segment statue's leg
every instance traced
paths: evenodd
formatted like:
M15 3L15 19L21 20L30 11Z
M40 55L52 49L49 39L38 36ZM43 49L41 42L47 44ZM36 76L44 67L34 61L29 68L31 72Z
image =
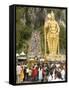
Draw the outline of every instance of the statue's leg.
M53 39L53 54L57 54L58 44L58 37L57 37Z
M47 36L47 40L48 48L49 54L50 52L50 41L49 36Z
M52 52L52 38L50 37L48 37L47 42L48 42L48 46L49 54L53 53Z
M52 54L53 50L53 39L54 38L50 37L50 54Z

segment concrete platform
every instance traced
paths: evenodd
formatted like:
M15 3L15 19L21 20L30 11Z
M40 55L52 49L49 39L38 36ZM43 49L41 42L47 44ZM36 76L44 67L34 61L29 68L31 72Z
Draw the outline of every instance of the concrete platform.
M59 54L57 55L46 55L46 59L49 61L66 61L66 55L63 55Z

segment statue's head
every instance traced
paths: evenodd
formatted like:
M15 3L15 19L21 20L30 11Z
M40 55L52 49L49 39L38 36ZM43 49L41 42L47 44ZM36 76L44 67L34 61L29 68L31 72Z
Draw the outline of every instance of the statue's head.
M51 15L50 12L47 16L48 19L51 19Z
M54 12L52 10L51 12L51 19L54 20L55 18Z

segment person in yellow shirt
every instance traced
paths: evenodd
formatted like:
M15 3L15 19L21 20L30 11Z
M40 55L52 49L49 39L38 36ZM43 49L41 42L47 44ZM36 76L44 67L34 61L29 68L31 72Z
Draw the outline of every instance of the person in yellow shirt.
M20 79L21 84L24 80L24 71L22 65L21 67L20 78Z

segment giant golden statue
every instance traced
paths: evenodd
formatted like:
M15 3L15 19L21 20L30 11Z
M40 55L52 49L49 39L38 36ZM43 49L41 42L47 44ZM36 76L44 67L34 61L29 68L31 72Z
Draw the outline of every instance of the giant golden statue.
M47 19L45 20L44 29L44 33L45 47L45 56L47 52L46 49L48 45L48 47L49 55L53 55L53 56L59 53L59 36L60 28L57 21L55 20L55 16L53 12L54 11L50 11L52 12L47 15Z

